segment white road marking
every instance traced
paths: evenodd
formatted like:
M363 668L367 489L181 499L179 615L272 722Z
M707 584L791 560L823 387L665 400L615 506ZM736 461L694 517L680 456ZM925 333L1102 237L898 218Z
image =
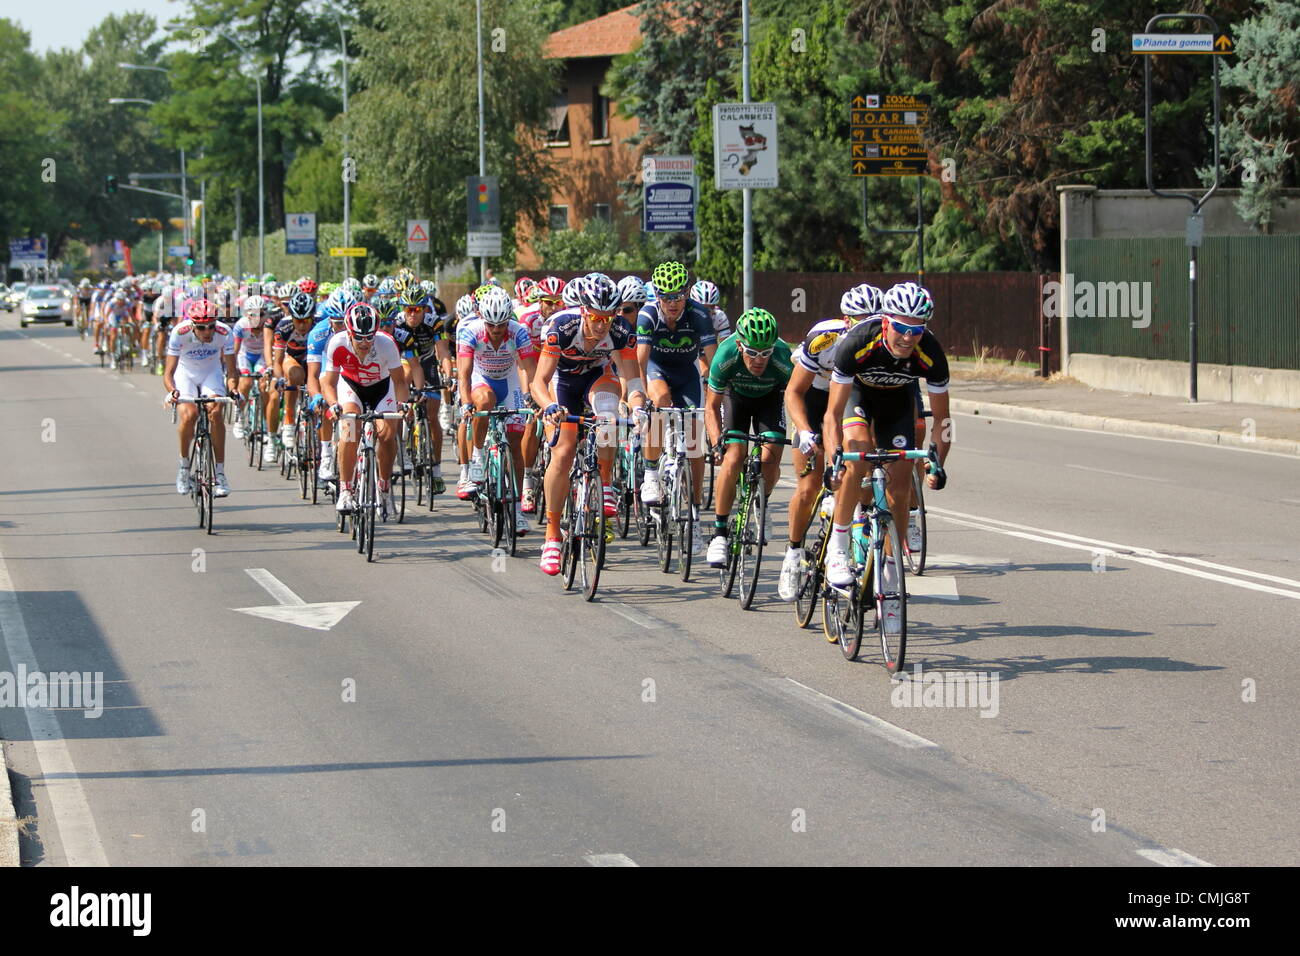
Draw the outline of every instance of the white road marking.
M1289 504L1300 505L1300 499L1291 499L1280 499L1281 502Z
M644 628L649 629L665 628L669 624L626 604L621 602L602 602L604 607L623 618Z
M909 599L919 597L940 600L956 601L960 600L955 577L926 574L922 576L910 575L906 576L906 588Z
M277 601L277 605L231 609L238 612L317 630L328 631L346 616L361 601L324 602L308 604L267 570L258 568L244 570Z
M47 709L23 707L23 713L26 718L55 824L64 853L66 865L73 867L106 867L108 863L87 798L83 790L56 715ZM22 664L30 674L41 670L33 650L4 558L0 554L0 628L3 632L9 660L16 666ZM5 770L0 759L0 773Z
M792 695L813 705L826 712L866 727L868 731L894 744L909 749L938 748L938 744L804 685L789 677L771 679L777 687Z
M598 854L585 856L584 860L593 867L638 867L637 863L625 855L620 853L612 854Z
M1295 461L1296 455L1287 453L1245 448L1237 445L1200 442L1191 440L1128 434L1121 432L1102 431L1095 429L1019 420L999 417L996 413L975 415L970 412L955 412L951 414L989 421L996 421L1006 424L1021 425L1076 432L1081 431L1118 438L1134 439L1146 442L1153 441L1175 443L1204 448L1215 448L1252 454L1286 458Z
M1151 476L1128 473L1073 464L1066 464L1066 467L1074 469L1132 479L1143 480L1165 483L1171 483L1166 479L1153 477Z
M1210 867L1214 865L1177 849L1162 849L1144 849L1136 851L1139 855L1161 866L1172 867Z
M1164 554L1147 548L1130 546L983 517L927 507L927 511L934 516L944 518L957 524L1066 548L1109 555L1126 560L1257 591L1300 600L1300 590L1285 590L1185 566L1189 564L1222 570L1245 577L1267 580L1300 589L1300 581L1201 560ZM1184 565L1169 563L1174 561L1183 561Z
M927 560L928 566L947 568L951 567L968 568L1009 567L1012 563L1009 559L990 557L962 555L939 555L931 554Z

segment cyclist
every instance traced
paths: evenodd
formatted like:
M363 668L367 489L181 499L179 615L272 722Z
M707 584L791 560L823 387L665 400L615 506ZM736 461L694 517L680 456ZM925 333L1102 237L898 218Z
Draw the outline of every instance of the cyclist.
M90 306L94 291L88 278L83 277L79 282L76 295L77 310L76 315L79 322L88 325Z
M658 291L656 302L641 307L637 319L637 356L651 401L656 407L703 408L698 362L711 363L717 348L717 337L705 308L696 302L688 302L686 288L689 276L685 266L677 262L664 262L655 268L651 278ZM641 489L642 500L649 505L659 504L663 494L659 468L661 446L658 427L648 430L644 446L645 474ZM699 448L700 440L698 419L687 418L688 433L687 440L693 483L694 505L702 502L704 460ZM702 548L703 529L694 538Z
M536 284L535 280L525 275L516 280L514 287L514 297L512 305L517 319L521 316L524 311L529 308L533 301L531 297L532 290Z
M547 528L540 568L548 575L558 574L561 545L560 523L564 504L569 492L569 475L577 447L577 425L563 421L568 414L581 414L588 401L597 416L609 418L617 414L620 393L627 394L629 404L640 407L646 399L636 365L633 328L616 315L620 300L616 285L607 276L597 274L568 283L576 290L581 306L555 313L547 327L543 350L531 383L532 396L551 424L559 424L560 433L545 477ZM602 443L598 453L606 517L616 513L616 503L610 482L615 448L611 442ZM550 393L551 379L555 378L555 399Z
M238 384L234 353L234 338L229 326L217 321L215 305L198 297L186 303L184 320L173 329L168 340L163 378L169 404L175 405L180 397L221 397ZM187 404L178 407L180 460L176 482L177 493L186 494L190 492L189 453L197 418L197 405ZM225 433L223 406L215 403L208 410L216 472L213 493L217 497L227 497L229 489L224 470Z
M891 287L882 298L880 316L859 323L838 342L824 427L825 447L853 451L869 451L873 448L909 449L913 447L917 399L909 386L925 377L932 407L940 466L927 480L928 488L941 489L947 482L943 465L950 449L948 360L938 340L925 326L934 311L930 292L915 283L905 282ZM833 533L827 548L825 568L828 583L842 587L853 583L847 555L847 534L862 493L839 494L835 504ZM896 528L907 528L912 464L902 459L888 464L887 498ZM871 468L867 462L845 462L843 480L850 489L858 489ZM895 632L901 626L897 602L890 600L885 608L885 632ZM893 563L887 562L882 583L887 590L899 584L891 580Z
M530 305L519 315L519 321L528 330L535 352L540 354L543 332L551 317L562 305L563 280L553 276L547 276L535 283L529 291ZM536 494L532 470L539 448L539 436L536 428L525 428L522 447L524 471L522 498L522 509L525 514L534 514L536 507ZM525 390L525 402L533 406L531 391Z
M105 314L105 325L108 331L108 353L110 357L110 368L117 369L117 339L120 333L130 344L130 348L134 349L133 334L134 329L133 316L133 309L129 302L125 293L120 291L115 293L109 301Z
M747 442L731 438L723 455L723 431L733 429L752 434L785 438L786 432L783 392L792 372L792 354L789 346L779 338L777 322L771 313L758 307L745 311L738 319L735 333L719 345L710 367L706 408L706 428L720 465L716 479L716 507L714 535L705 558L711 566L726 565L729 515L735 496L736 485L747 453ZM769 499L778 479L782 455L780 445L770 443L762 448L762 470ZM657 296L662 296L662 290L656 281Z
M424 290L415 286L408 286L398 299L384 301L400 307L402 320L395 324L392 334L404 358L408 356L412 389L424 388L442 389L442 383L451 379L451 363L446 335L445 318L431 309ZM441 468L443 433L438 414L442 396L436 393L424 401L434 462L430 475L432 493L441 494L446 490Z
M320 377L326 347L332 336L344 330L344 307L342 294L331 293L328 299L318 309L319 318L308 337L307 360L307 390L314 410L321 410L326 404L321 390ZM334 478L335 447L333 418L321 413L319 431L322 450L318 476L323 482Z
M493 288L478 301L478 318L461 323L457 333L459 396L466 416L472 411L487 411L498 407L522 410L527 387L536 370L536 354L526 328L513 318L513 303L505 291ZM505 424L514 465L516 502L515 524L518 535L527 534L528 520L522 510L519 484L523 470L521 440L525 429L523 417L510 417ZM476 493L484 477L483 450L487 429L486 419L474 418L471 423L473 448L468 477Z
M459 378L459 370L453 356L453 378L444 381L444 400L440 414L440 422L446 430L454 430L459 472L457 487L457 498L467 500L472 497L473 492L469 477L469 452L465 420L461 417L454 421L452 409L458 404L454 385ZM460 325L477 317L477 304L473 294L465 294L455 304L455 314L450 326L450 339L457 342Z
M719 342L730 334L729 320L725 311L719 307L720 293L718 287L712 282L705 280L699 280L692 287L690 291L690 298L692 302L700 304L708 314Z
M823 479L825 455L821 441L837 342L855 324L880 311L882 294L879 289L864 283L845 292L840 300L841 316L814 323L794 353L794 369L785 392L788 417L797 434L797 444L793 451L793 462L797 485L789 505L789 544L783 563L778 585L778 594L783 601L793 601L796 596L798 570L804 558L803 542L812 516L810 509ZM833 509L833 500L822 505Z
M284 384L302 389L306 383L306 363L307 339L315 320L316 304L313 297L300 291L296 291L288 297L288 317L276 323L274 331L272 359L275 387L284 394L284 416L280 426L281 443L286 451L294 450L294 421L299 391L283 391Z
M359 294L359 298L363 301L373 304L373 299L378 290L380 282L379 278L374 274L366 274L361 281L361 288Z
M260 375L263 379L256 414L260 417L265 415L266 396L269 389L269 369L264 344L263 331L272 313L264 297L253 294L244 300L242 308L243 315L233 326L236 355L236 365L239 373L238 394L246 401L252 388L253 378ZM243 416L237 416L234 423L235 438L241 440L246 436ZM274 449L267 443L264 452L271 451L270 461L274 461Z
M399 401L409 401L409 394L397 346L391 337L378 331L378 321L373 308L368 303L356 302L348 307L344 317L345 330L332 336L325 348L325 371L320 380L321 389L336 418L345 413L359 414L364 411L397 412ZM344 422L341 429L339 445L340 491L335 510L342 512L355 509L351 483L354 472L360 434L355 422ZM375 422L380 499L389 514L395 512L390 483L396 451L396 430L392 421L381 419Z

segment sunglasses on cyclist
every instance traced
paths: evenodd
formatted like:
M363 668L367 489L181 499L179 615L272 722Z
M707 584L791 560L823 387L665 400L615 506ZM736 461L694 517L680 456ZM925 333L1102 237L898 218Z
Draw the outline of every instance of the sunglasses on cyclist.
M915 325L905 324L896 317L891 316L890 323L893 329L902 335L909 335L920 336L926 329L926 324Z
M636 315L639 311L639 306L635 305L628 305L620 308L619 313L623 315Z
M597 323L608 323L613 321L614 313L604 313L587 309L583 311L589 321Z
M369 343L373 341L375 337L373 333L368 335L364 335L355 333L351 333L350 336L353 342L362 343Z
M665 293L657 293L657 299L667 302L675 302L683 300L687 294L683 293L675 293L671 294Z
M774 347L770 347L766 349L760 350L751 348L739 343L739 348L743 355L750 358L766 358L771 356L774 351Z

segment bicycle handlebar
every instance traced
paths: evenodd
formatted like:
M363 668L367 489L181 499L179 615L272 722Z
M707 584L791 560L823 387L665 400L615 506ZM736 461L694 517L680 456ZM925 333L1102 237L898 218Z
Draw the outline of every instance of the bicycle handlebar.
M381 419L386 420L400 420L405 418L404 414L400 412L379 412L370 411L361 413L344 413L338 418L341 420L351 419L361 421L372 421Z

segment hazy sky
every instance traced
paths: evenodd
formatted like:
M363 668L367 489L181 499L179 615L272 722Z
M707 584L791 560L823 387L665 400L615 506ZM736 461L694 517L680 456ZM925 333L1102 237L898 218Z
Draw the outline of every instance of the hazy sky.
M38 54L65 47L77 48L92 28L110 13L118 14L135 11L148 13L161 23L181 15L187 6L177 0L109 0L108 4L99 0L38 0L26 3L10 2L5 1L0 7L0 16L18 22L31 36L31 48Z

